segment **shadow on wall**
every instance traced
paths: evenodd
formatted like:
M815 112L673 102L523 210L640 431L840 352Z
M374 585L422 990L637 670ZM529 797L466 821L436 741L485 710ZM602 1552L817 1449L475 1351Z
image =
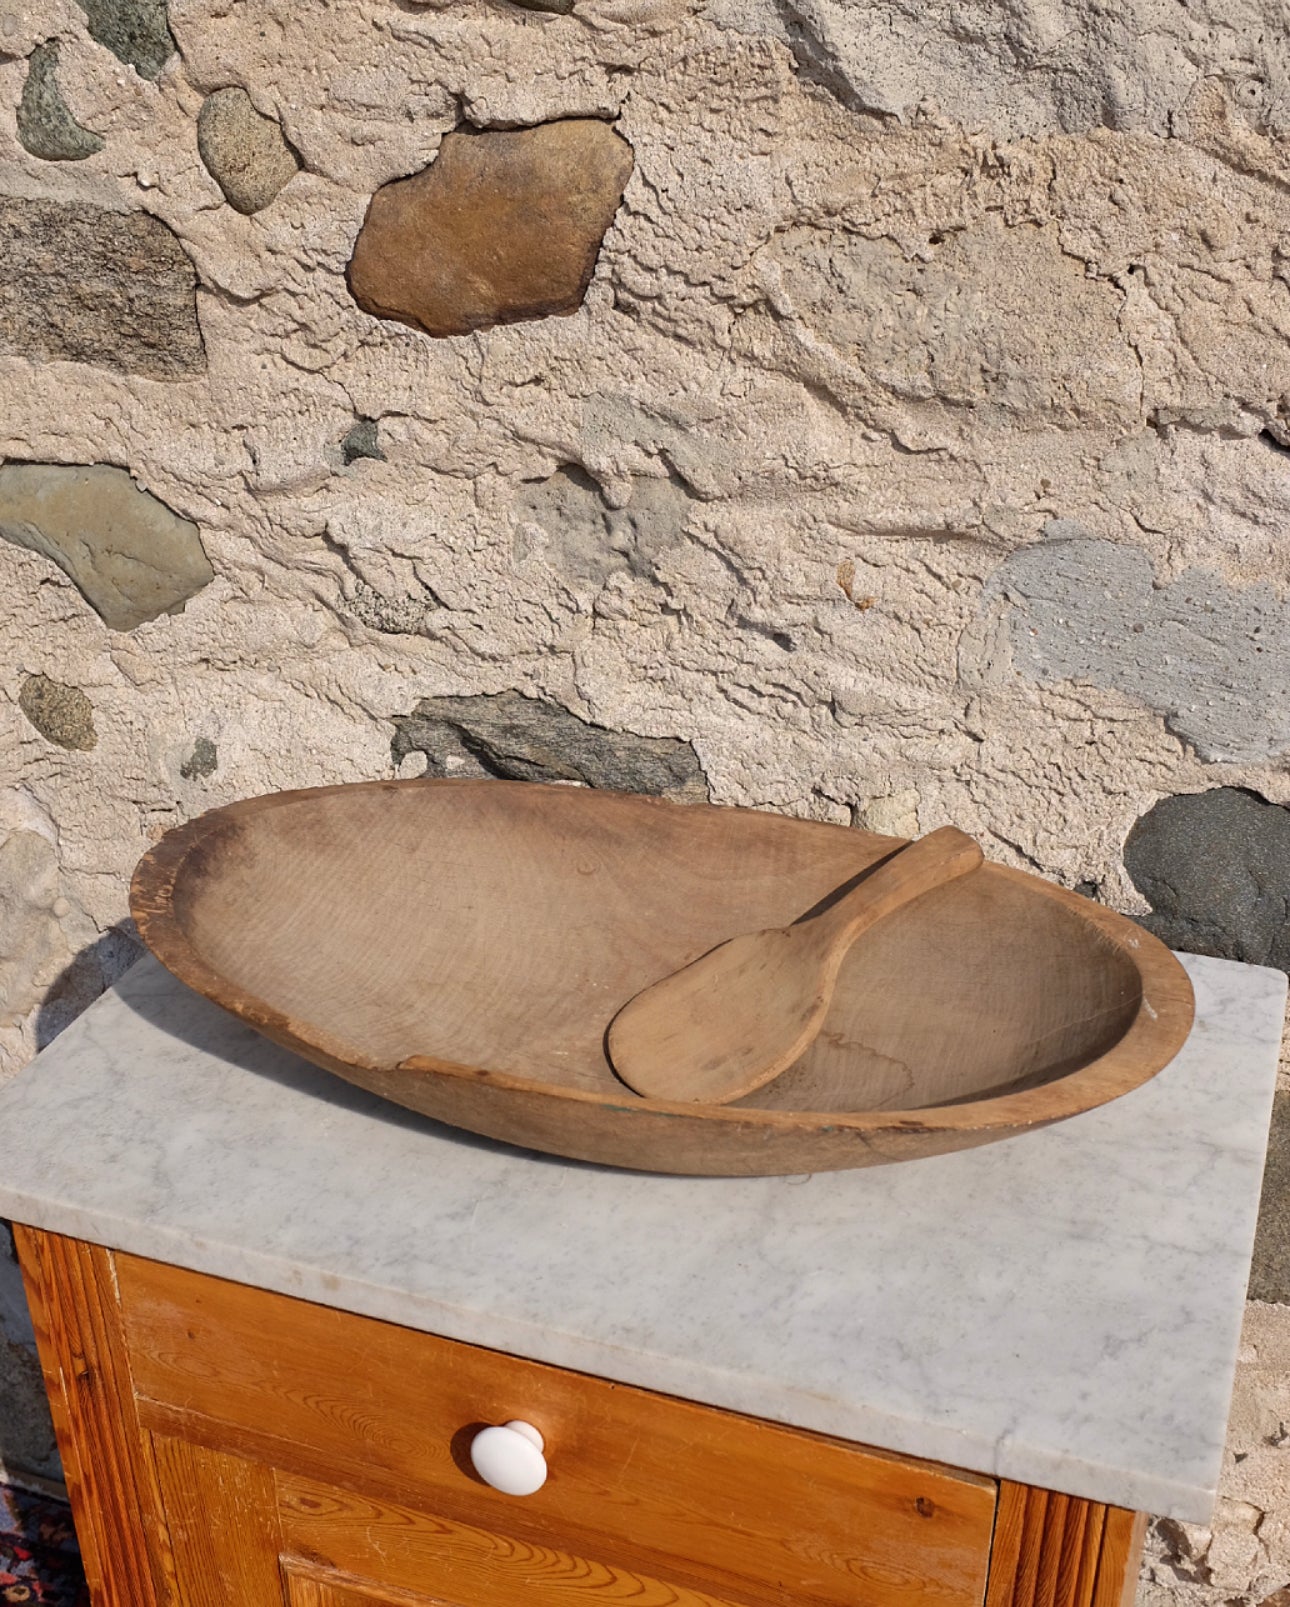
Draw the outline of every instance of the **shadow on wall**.
M111 929L79 952L54 982L38 1010L35 1025L37 1051L43 1050L84 1010L141 957L144 951L135 933L132 921L126 921L120 927Z

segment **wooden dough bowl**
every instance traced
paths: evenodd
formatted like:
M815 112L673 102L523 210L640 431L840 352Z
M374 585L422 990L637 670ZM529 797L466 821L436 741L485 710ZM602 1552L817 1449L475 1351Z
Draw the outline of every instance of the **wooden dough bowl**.
M590 1161L663 1172L736 1175L803 1173L926 1156L1016 1134L1100 1105L1149 1079L1177 1053L1192 1023L1193 997L1186 973L1163 945L1127 919L1035 877L994 864L926 895L866 934L845 960L825 1026L811 1050L777 1080L730 1106L670 1104L637 1097L615 1078L603 1046L608 1023L627 998L736 933L791 922L900 846L902 840L750 810L676 804L638 796L524 782L411 780L343 785L254 798L212 811L171 832L139 863L131 908L146 943L180 979L280 1043L354 1083L441 1121L511 1143Z

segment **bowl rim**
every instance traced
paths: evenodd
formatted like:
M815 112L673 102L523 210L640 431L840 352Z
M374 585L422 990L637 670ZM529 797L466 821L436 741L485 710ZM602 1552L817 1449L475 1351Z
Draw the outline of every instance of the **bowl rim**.
M1132 920L1031 873L987 860L981 871L1025 885L1032 895L1051 898L1092 928L1100 940L1130 961L1141 980L1141 998L1126 1031L1106 1052L1081 1067L1018 1093L898 1110L821 1112L661 1101L637 1095L627 1088L600 1093L417 1054L389 1066L320 1029L308 1028L217 971L194 949L173 909L173 894L188 858L214 830L239 817L362 788L369 791L436 788L503 788L570 796L594 795L665 810L718 809L761 815L774 812L707 803L683 803L641 794L490 778L419 777L340 783L263 794L215 807L168 831L138 862L131 881L129 907L145 946L184 984L316 1065L320 1057L341 1077L344 1067L383 1077L445 1078L624 1115L680 1116L773 1133L825 1130L860 1134L960 1132L988 1134L1047 1124L1096 1108L1149 1081L1174 1058L1189 1036L1194 1018L1194 992L1187 972L1166 945ZM865 836L900 847L909 839L864 832ZM814 821L800 823L844 832L855 828ZM773 815L789 824L798 817Z

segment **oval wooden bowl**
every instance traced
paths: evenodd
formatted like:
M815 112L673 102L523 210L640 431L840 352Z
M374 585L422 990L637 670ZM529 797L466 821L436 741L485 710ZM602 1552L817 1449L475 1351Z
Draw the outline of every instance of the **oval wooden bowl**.
M1131 921L1037 878L995 864L929 894L869 932L846 958L822 1033L804 1057L774 1082L730 1106L673 1105L634 1096L613 1074L603 1044L608 1021L633 994L734 934L791 922L899 846L902 840L749 810L672 804L649 798L529 782L412 780L343 785L254 798L212 811L169 833L138 865L130 903L144 941L178 978L285 1046L352 1082L429 1116L503 1141L590 1161L674 1173L741 1175L814 1172L924 1156L1001 1138L1096 1107L1151 1078L1184 1043L1194 1014L1190 982L1171 952Z

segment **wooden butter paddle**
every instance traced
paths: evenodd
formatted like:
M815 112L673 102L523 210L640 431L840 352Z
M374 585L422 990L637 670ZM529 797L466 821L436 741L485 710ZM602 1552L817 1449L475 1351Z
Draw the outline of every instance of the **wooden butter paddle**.
M904 847L817 914L806 916L788 926L736 936L636 995L615 1016L606 1035L609 1054L618 1077L639 1095L667 1101L720 1104L746 1095L775 1077L797 1060L818 1034L828 1009L842 961L855 939L884 918L928 891L977 869L984 857L974 839L947 825Z

